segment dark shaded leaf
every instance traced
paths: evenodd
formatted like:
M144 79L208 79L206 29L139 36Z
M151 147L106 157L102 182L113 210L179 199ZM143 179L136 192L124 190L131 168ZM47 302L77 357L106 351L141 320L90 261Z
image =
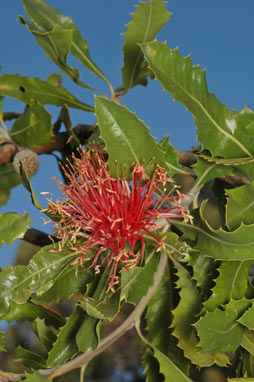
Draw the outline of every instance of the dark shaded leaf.
M4 204L8 201L10 194L10 189L18 185L21 181L19 176L15 170L12 163L5 163L7 164L0 165L0 176L1 180L0 185L0 206Z
M24 366L34 369L41 369L46 367L46 361L43 357L36 353L24 348L20 346L19 345L15 352L15 359L21 360Z
M5 343L4 334L1 330L0 332L0 352L5 352L7 351L5 347Z

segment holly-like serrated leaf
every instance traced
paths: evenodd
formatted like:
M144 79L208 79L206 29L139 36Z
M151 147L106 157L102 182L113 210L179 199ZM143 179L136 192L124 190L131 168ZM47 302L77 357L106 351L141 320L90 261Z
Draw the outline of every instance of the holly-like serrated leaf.
M174 174L185 172L179 167L178 163L178 160L177 153L173 148L169 141L169 137L167 136L159 143L159 147L164 151L164 158L168 168L169 173Z
M190 254L190 258L188 263L193 269L193 279L196 280L197 285L200 289L202 293L202 295L207 295L210 291L211 277L216 266L216 264L214 260L210 258L204 256L204 254L198 251L197 252L193 251Z
M90 349L94 350L97 347L100 340L100 328L102 321L93 317L87 316L86 316L77 332L76 337L76 343L78 347L79 351L85 352L89 350Z
M131 269L121 272L121 300L125 299L125 301L130 303L135 304L146 294L151 285L151 280L153 280L153 276L157 269L158 262L159 258L159 253L152 253L152 255L146 260L146 264L142 267L137 266Z
M175 292L172 287L173 286L172 273L172 266L170 262L166 269L165 273L159 286L155 292L147 307L146 320L147 323L146 328L148 335L149 342L168 357L184 373L188 374L189 361L185 358L184 358L182 350L177 345L177 340L171 334L170 326L172 319L172 311L174 307ZM149 364L154 361L151 360L152 355L149 355ZM144 360L148 356L145 351Z
M29 301L22 304L11 301L9 310L6 314L1 317L8 322L10 322L14 320L18 321L26 319L27 320L33 321L37 318L43 319L49 325L51 325L57 328L65 323L64 319L57 314L47 308Z
M243 334L241 342L241 346L245 349L252 355L254 355L254 331L250 330L248 330L247 327Z
M99 302L91 298L88 298L83 301L80 302L80 306L86 311L89 316L94 318L101 319L105 319L112 320L116 315L119 311L120 305L120 291L119 291L112 293L109 297Z
M5 343L4 335L3 331L0 331L0 352L6 352Z
M0 248L5 241L8 244L12 244L15 240L19 238L23 238L24 235L27 230L30 226L31 220L30 216L25 212L23 215L18 215L18 213L12 212L8 212L4 214L0 214Z
M15 358L22 361L23 365L29 368L36 369L41 369L46 367L46 362L45 358L44 358L38 354L22 347L21 346L17 346L19 347L15 350Z
M75 252L65 249L61 251L58 250L58 244L53 244L44 247L33 257L27 266L22 266L22 265L13 267L9 266L5 266L0 273L0 315L1 317L9 311L11 301L22 303L26 302L30 295L35 292L39 295L46 292L54 283L55 279L66 265L72 262L76 257Z
M254 244L254 224L250 225L246 225L242 224L239 228L231 232L226 231L220 228L221 229L216 230L211 227L203 217L205 204L203 203L200 209L200 217L195 218L193 226L178 221L173 223L186 234L185 235L196 241L195 248L204 252L204 254L217 260L232 260L245 261L249 260L253 262L254 258L253 248Z
M114 101L99 97L95 97L95 113L97 118L101 136L106 145L106 150L109 155L108 163L110 172L115 177L121 177L125 174L126 178L130 178L130 175L133 164L139 163L145 166L148 174L151 174L156 164L166 168L164 153L151 135L147 126L132 112L125 107L120 105Z
M36 333L38 337L41 341L46 347L48 351L52 348L52 344L55 342L56 338L56 336L52 329L47 326L44 319L39 319L41 318L37 317L33 324L33 328Z
M70 46L70 51L74 57L80 61L85 67L100 78L107 83L112 91L112 86L108 80L102 72L98 67L92 60L90 56L87 41L83 39L79 30L76 26L71 18L62 14L55 8L50 7L44 0L23 0L23 4L26 12L36 29L42 33L46 33L51 32L55 25L62 28L63 31L67 30L72 31L72 38Z
M169 20L170 14L166 9L166 2L159 0L151 0L147 2L141 2L136 8L136 12L132 14L132 19L128 25L127 23L127 31L123 34L124 40L123 50L124 54L124 66L122 70L124 93L128 93L129 89L138 83L138 77L144 57L142 52L138 44L152 40L157 33Z
M44 303L48 304L53 302L57 302L64 297L68 299L73 296L76 292L84 293L86 289L86 285L93 280L93 273L89 270L83 267L80 267L69 264L60 272L51 288L46 291L45 293L38 297L38 300Z
M197 182L199 186L207 182L212 179L219 177L228 176L241 175L243 175L234 168L230 166L226 166L215 162L209 162L204 159L200 157L197 157L197 162L194 166L194 170L197 176L198 177Z
M253 330L254 330L254 303L252 303L252 306L247 310L246 311L237 321L241 323L243 325L247 327L248 329Z
M21 181L19 176L15 170L12 163L5 163L7 164L0 165L0 176L1 180L0 185L0 206L5 204L8 200L10 195L10 189L18 185Z
M224 310L217 309L213 312L209 312L204 316L195 324L200 340L199 346L203 349L204 352L234 352L240 345L245 328L236 321L247 310L251 303L248 299L234 300L232 299L224 308Z
M201 70L199 66L194 66L189 56L183 57L177 49L172 50L165 43L154 42L141 44L141 48L151 68L155 74L155 78L160 81L164 89L170 92L175 100L181 102L194 116L197 129L197 138L201 143L203 148L209 150L213 156L218 156L226 158L252 157L254 150L254 145L249 136L245 128L245 120L240 112L235 111L231 112L227 106L219 102L214 94L208 92L205 75L205 71Z
M208 312L214 311L216 307L218 307L227 303L232 299L239 300L248 295L249 285L249 272L250 262L246 261L247 262L236 261L226 262L222 262L222 263L218 269L219 275L215 280L216 284L212 291L210 298L203 304Z
M81 308L77 307L72 314L72 315L68 317L66 323L60 330L57 336L57 339L52 348L49 354L47 362L47 367L54 367L60 365L73 358L78 352L78 348L75 339L76 334L80 327L83 321L87 316L87 315Z
M36 101L42 104L50 104L58 106L62 106L66 104L70 107L75 108L86 111L92 112L94 111L93 107L84 103L80 101L70 93L62 87L57 87L53 85L46 81L42 81L41 79L37 78L22 77L17 74L9 75L10 74L5 74L0 77L0 95L6 96L20 100L26 104L31 105Z
M230 230L233 230L240 226L242 222L243 224L249 225L254 223L254 184L249 184L230 190L226 190L226 194L228 197L228 201L226 211L226 223Z
M40 145L49 143L53 135L52 130L51 114L41 105L36 102L34 105L28 106L23 114L15 120L10 134L12 138L21 145L25 147L35 147Z
M225 366L228 362L228 358L227 355L216 353L211 354L202 352L201 348L198 345L198 339L195 331L193 327L193 324L197 316L201 309L201 303L199 293L186 269L179 264L176 263L178 280L177 282L177 286L180 290L180 300L177 307L173 311L173 320L171 326L173 329L173 334L178 340L178 346L184 351L184 355L193 363L203 367L213 365L211 364L216 363L221 366Z

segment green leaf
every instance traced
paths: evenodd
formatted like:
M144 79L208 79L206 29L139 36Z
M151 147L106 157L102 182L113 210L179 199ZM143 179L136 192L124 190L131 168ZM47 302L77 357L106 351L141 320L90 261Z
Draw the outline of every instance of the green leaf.
M77 332L76 337L76 343L80 352L86 352L90 349L94 350L97 347L100 340L100 328L102 321L95 318L94 317L86 316Z
M128 93L129 89L138 83L138 77L144 57L138 45L140 43L151 41L157 33L169 20L170 14L166 9L166 2L159 0L151 0L147 2L141 2L136 8L136 12L132 14L132 19L128 25L127 23L127 31L123 34L124 40L123 50L124 54L124 66L122 69L123 84L124 88L124 93Z
M228 303L232 299L239 300L246 296L249 289L249 274L250 262L232 261L230 262L223 262L218 269L219 275L216 280L216 285L212 290L212 294L208 300L203 303L204 307L209 311L214 311L216 307Z
M254 224L247 226L243 224L238 228L232 232L228 232L221 229L216 230L209 226L209 224L203 219L204 204L201 205L200 212L200 217L195 218L193 226L178 221L174 224L187 235L187 236L196 241L195 248L203 252L204 254L217 260L232 260L245 261L249 260L253 262L254 258L253 248L254 242Z
M178 368L176 364L172 362L170 358L168 358L165 354L160 351L154 346L153 345L154 357L158 360L160 367L160 371L165 377L165 381L169 381L171 380L175 382L191 382L191 380Z
M87 41L83 39L78 28L76 26L71 18L62 14L56 9L51 7L43 0L23 0L23 4L26 12L32 22L41 33L46 33L52 30L55 25L62 28L62 30L72 31L72 38L70 46L70 51L74 57L78 59L85 67L104 81L105 81L112 90L112 87L108 80L102 72L92 60L89 54L89 51Z
M197 156L197 162L194 166L193 168L198 178L197 181L198 185L201 185L207 182L212 179L227 176L241 175L241 173L237 172L237 170L230 166L227 166L213 162L209 162L200 157Z
M135 304L146 294L151 285L151 280L153 280L153 276L157 269L158 262L159 258L159 254L153 252L150 256L146 261L144 267L137 266L131 269L127 270L121 272L121 300L125 299L125 301L130 303Z
M5 347L5 343L4 334L1 330L0 332L0 352L5 352L7 351Z
M248 329L253 330L254 330L254 303L252 303L252 306L247 310L246 311L237 321L241 323L243 325L247 327Z
M0 214L0 247L2 246L3 242L7 242L6 243L11 245L15 240L19 238L23 238L24 235L27 230L30 226L31 220L30 216L25 211L23 215L18 215L18 213L12 212L8 212L4 214Z
M226 195L228 196L228 200L226 214L226 223L230 230L233 230L240 226L242 222L246 225L254 224L254 184L248 184L231 190L226 190Z
M47 367L54 367L60 365L73 358L78 352L78 348L75 339L76 334L80 327L83 321L87 316L85 312L79 307L77 307L72 314L72 315L67 318L66 324L62 327L57 336L57 339L52 348L49 354L47 362Z
M194 329L193 324L196 319L196 315L201 311L201 303L199 294L189 274L185 268L176 262L175 264L177 271L178 280L176 285L180 290L180 300L178 306L173 311L173 320L171 326L173 328L173 334L178 340L178 345L184 352L185 357L189 358L191 362L200 366L201 367L209 366L216 362L219 366L224 366L228 363L228 358L226 355L218 353L211 354L202 352L201 348L198 345L198 339Z
M60 250L58 244L54 244L44 247L33 257L27 266L20 265L13 267L9 266L5 266L0 273L0 318L9 311L11 301L24 304L34 291L39 295L46 292L53 284L55 279L66 265L72 262L77 255L74 252L67 249Z
M197 129L197 136L203 148L209 150L213 156L218 156L226 158L251 157L254 150L254 146L245 128L245 116L239 112L233 111L232 113L227 106L220 103L217 99L214 94L208 92L205 75L205 71L201 70L199 66L194 66L189 56L183 57L177 49L172 50L166 44L155 42L142 44L141 47L150 67L153 71L157 80L160 81L164 89L170 92L175 100L181 102L194 116Z
M46 347L48 351L52 348L52 344L55 342L56 338L56 336L54 332L45 324L45 320L44 319L36 318L36 320L34 322L34 328L38 337L41 341Z
M21 145L25 147L34 147L49 143L53 135L52 132L52 127L51 116L44 107L37 103L27 107L25 111L21 116L16 119L12 127L11 134L12 139L13 139Z
M109 155L108 163L111 175L115 177L123 177L125 173L126 178L130 178L133 164L144 164L148 173L153 172L155 164L159 164L161 167L165 167L164 154L155 140L151 135L147 126L133 113L125 107L120 105L114 101L100 97L96 97L95 102L96 116L98 120L101 136L106 145L106 150Z
M164 153L164 159L166 163L170 174L175 174L183 172L183 170L179 167L178 162L177 152L175 151L169 141L169 137L167 135L159 144L159 146Z
M0 77L0 96L8 96L12 98L18 99L26 104L31 105L36 101L42 104L50 104L58 106L63 106L66 104L70 107L86 111L92 112L94 111L93 107L84 103L80 101L70 93L62 87L57 87L53 85L46 81L42 81L41 79L37 78L22 77L17 74L11 75L5 74Z
M52 379L48 378L50 377L44 376L43 376L35 372L31 374L29 372L29 374L25 372L26 376L25 382L52 382Z
M146 376L146 382L159 382L164 381L164 377L159 371L159 363L155 357L152 349L149 345L144 348L143 357L144 369L144 373Z
M32 202L37 209L41 210L43 209L39 202L35 193L31 185L30 179L29 178L25 170L24 169L22 162L20 162L20 169L19 167L20 174L20 178L23 185L27 190L30 194Z
M206 352L234 352L240 345L245 328L236 321L246 310L250 306L250 301L244 298L240 300L231 300L224 308L224 310L217 309L213 312L209 312L204 316L194 325L197 330L200 341L199 346Z
M252 355L254 355L254 331L253 331L246 329L243 334L241 342L241 346L245 349Z
M112 320L116 315L119 311L120 303L120 291L116 291L118 292L113 293L107 298L99 302L91 298L86 298L80 302L81 307L86 311L89 316L94 318L101 319L105 319Z
M184 358L182 350L178 348L176 339L171 334L170 326L172 319L172 311L174 307L175 292L172 288L174 282L172 278L173 272L171 263L168 263L165 273L160 284L149 303L147 309L146 317L147 323L146 329L148 332L148 336L149 342L159 350L169 357L172 362L184 373L188 373L189 361L185 358Z
M49 304L53 302L57 302L64 297L68 299L72 297L75 293L79 292L83 294L86 289L86 284L90 283L93 279L93 273L89 270L82 267L76 266L69 264L60 272L51 288L46 291L45 293L38 297L38 301Z
M21 360L24 366L34 369L41 369L46 367L46 361L43 357L36 353L24 348L20 346L19 345L15 352L15 359Z
M196 285L200 288L202 295L206 296L210 292L210 288L211 278L216 266L216 262L212 259L204 256L204 254L198 251L196 252L192 251L190 254L190 258L188 263L193 269L193 279L196 280Z
M0 176L1 180L0 185L0 206L4 204L8 201L10 194L10 189L20 184L20 178L16 171L15 170L12 163L5 163L7 164L0 165Z
M37 318L43 319L49 325L51 325L57 328L62 325L66 322L62 318L51 310L47 308L29 301L22 304L11 301L10 306L8 313L7 313L1 317L8 322L10 322L14 320L18 321L26 319L32 321L33 321Z

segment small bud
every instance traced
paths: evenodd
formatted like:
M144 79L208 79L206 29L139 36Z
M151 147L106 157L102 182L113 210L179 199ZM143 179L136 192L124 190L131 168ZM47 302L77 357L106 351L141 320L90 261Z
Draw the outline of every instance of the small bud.
M23 149L17 153L14 157L13 163L15 170L18 174L20 173L19 168L20 170L20 161L22 162L24 169L29 177L33 176L37 171L39 164L39 158L37 154L33 151L29 149Z

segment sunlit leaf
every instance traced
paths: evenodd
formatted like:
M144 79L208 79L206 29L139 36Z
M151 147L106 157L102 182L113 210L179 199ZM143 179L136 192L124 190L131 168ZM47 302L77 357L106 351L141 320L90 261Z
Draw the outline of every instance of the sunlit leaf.
M92 60L90 56L87 41L83 39L79 30L76 26L71 18L62 14L55 8L50 7L44 0L23 0L24 7L28 16L36 28L42 33L46 33L52 31L55 25L62 28L63 31L67 30L72 31L72 38L70 46L70 51L74 57L78 59L86 68L99 77L108 84L111 89L112 87L108 80L102 72L98 67Z
M132 20L126 25L127 29L123 35L124 39L123 51L124 53L124 67L122 68L122 72L124 91L126 93L135 85L140 82L138 77L144 57L143 54L138 45L140 43L151 41L159 30L168 22L170 14L166 9L166 2L159 0L151 0L147 2L141 2L136 8L136 12L132 14Z
M246 328L242 337L241 344L241 346L245 349L252 355L254 355L254 332L253 330L249 330ZM243 317L247 312L242 316Z
M30 216L25 212L23 215L18 215L18 213L12 212L8 212L4 214L0 214L0 248L5 241L8 244L12 244L14 240L18 239L19 238L23 238L24 235L27 230L30 226L31 220Z
M43 376L35 372L33 373L25 373L26 375L26 377L24 381L27 382L52 382L52 379L48 378L50 377L44 376Z
M215 363L221 366L226 366L228 359L227 355L218 353L211 353L203 352L198 345L198 338L192 324L195 322L197 315L201 309L201 303L199 293L186 269L179 264L179 266L176 262L178 280L177 282L177 286L180 290L180 300L178 306L173 311L173 320L171 326L173 329L173 334L178 340L178 345L184 352L185 357L189 358L191 362L200 366L209 366Z
M58 244L53 244L44 247L33 257L27 266L20 265L13 267L9 266L5 266L0 273L0 316L2 316L9 311L11 301L22 303L26 302L32 293L35 292L39 295L46 292L53 284L55 279L66 265L72 262L76 256L74 252L66 249L62 249L61 253L58 249Z
M85 312L81 308L77 307L74 311L71 316L68 317L66 323L60 330L57 336L57 339L52 348L49 354L47 362L47 367L54 367L62 364L75 356L78 352L78 348L75 339L76 334L80 327L83 321L87 316Z
M41 79L37 78L22 77L17 74L9 75L10 74L5 74L0 77L0 96L6 96L20 100L26 104L31 105L37 100L40 104L50 104L58 106L62 106L66 104L70 107L90 112L94 111L93 107L86 104L80 101L70 93L62 87L57 87L53 85L46 81L42 81Z
M204 252L204 254L217 260L234 260L245 261L249 260L253 262L254 258L253 248L254 244L254 224L250 225L246 225L242 224L239 228L231 232L226 231L221 228L217 230L213 229L203 218L204 212L204 203L200 210L200 216L195 219L193 225L182 223L178 221L175 224L189 237L193 240L196 241L195 248Z
M213 156L228 158L251 157L254 152L254 145L249 136L245 128L245 115L235 111L230 111L229 108L218 101L214 94L208 92L205 75L205 71L201 70L199 66L194 66L189 56L183 57L177 49L172 50L165 43L154 42L141 44L141 47L150 67L153 71L157 80L160 81L164 89L172 94L174 100L181 102L194 116L197 129L197 138L201 143L203 148L209 150Z
M49 143L53 135L52 132L52 127L51 116L43 106L37 103L27 107L24 113L19 117L15 120L10 133L12 138L21 145L25 147L35 147L40 145Z
M216 284L212 290L212 294L208 300L203 303L204 307L209 311L214 311L216 307L228 303L232 298L236 300L241 299L246 296L249 289L249 280L248 276L249 274L250 262L233 261L229 262L222 262L218 269L219 275L215 280Z
M250 306L248 310L237 320L239 322L243 325L247 327L248 329L253 330L254 330L254 303L252 303L251 308Z
M95 102L96 116L98 120L101 136L106 145L106 150L109 155L108 163L111 174L116 177L121 176L125 173L126 178L130 177L132 166L137 163L142 164L146 167L148 173L151 173L154 169L155 164L165 167L164 153L151 135L147 126L133 113L125 107L120 105L114 101L100 97L96 97Z
M68 298L72 297L76 292L84 293L86 289L86 285L93 280L93 273L89 270L83 267L80 267L69 264L60 272L51 288L46 291L45 293L38 297L38 300L45 303L58 302L62 297Z
M227 226L232 230L236 229L238 227L243 223L249 225L254 223L254 184L248 184L231 190L226 190L226 194L228 197L226 221Z
M232 299L229 304L224 306L224 310L216 309L215 311L206 313L206 315L200 318L200 320L195 324L200 340L199 344L205 352L223 352L223 353L235 351L240 345L245 328L236 321L247 309L250 305L250 301L246 299L236 300Z

